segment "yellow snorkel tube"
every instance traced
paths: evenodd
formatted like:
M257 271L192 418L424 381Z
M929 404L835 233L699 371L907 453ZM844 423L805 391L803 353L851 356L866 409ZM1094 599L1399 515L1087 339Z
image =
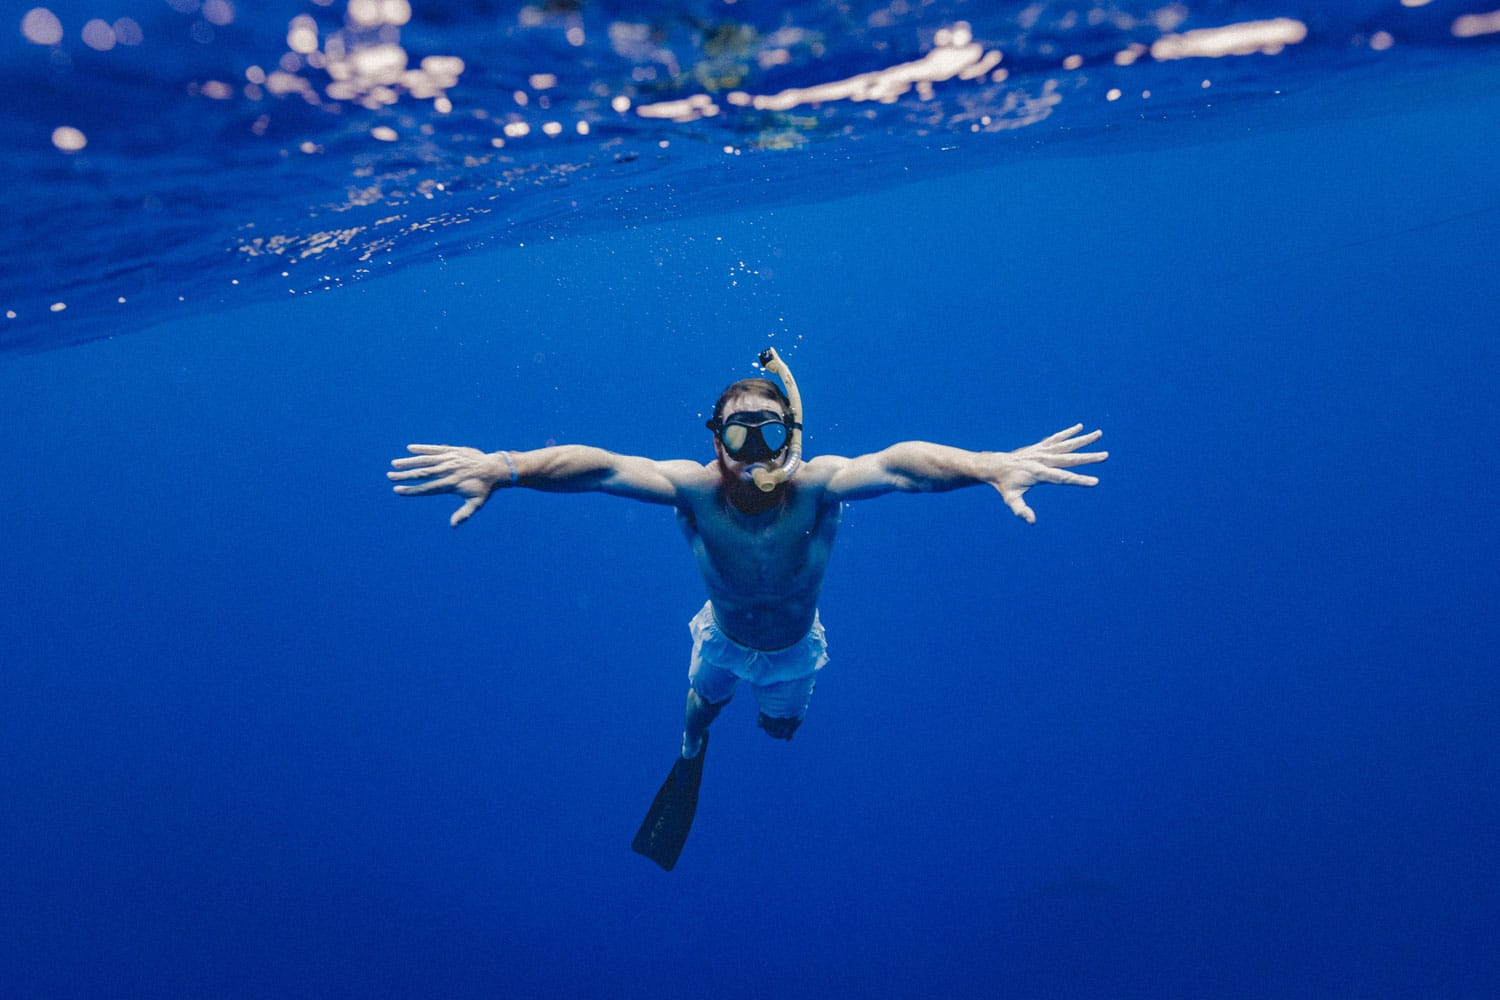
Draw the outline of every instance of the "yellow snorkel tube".
M755 484L762 492L771 492L794 475L801 463L802 447L802 407L797 385L785 363L773 348L768 348L759 355L759 363L764 370L778 377L784 386L791 409L791 419L786 458L773 469L759 467L752 470L752 477Z

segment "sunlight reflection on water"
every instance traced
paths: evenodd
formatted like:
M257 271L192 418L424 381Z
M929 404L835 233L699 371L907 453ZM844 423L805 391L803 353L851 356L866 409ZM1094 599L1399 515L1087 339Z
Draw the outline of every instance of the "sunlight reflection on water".
M740 13L719 3L611 5L559 2L478 13L469 4L399 0L272 2L255 9L221 0L169 0L106 22L89 3L54 3L24 12L3 56L18 90L46 97L8 109L32 126L6 154L24 183L9 194L22 238L0 243L1 348L70 342L150 321L154 302L224 303L232 280L236 297L305 294L431 254L520 241L540 231L637 223L665 213L733 206L754 170L758 198L823 189L832 196L886 180L888 162L925 163L933 151L961 153L971 167L1027 152L1005 136L1036 134L1057 150L1150 123L1202 124L1332 75L1388 71L1437 47L1445 59L1492 52L1500 11L1437 11L1419 0L1286 10L1239 3L1230 21L1211 3L986 6L959 2L858 7L810 2ZM838 184L826 183L828 151L843 157ZM32 247L50 247L48 267L38 271Z

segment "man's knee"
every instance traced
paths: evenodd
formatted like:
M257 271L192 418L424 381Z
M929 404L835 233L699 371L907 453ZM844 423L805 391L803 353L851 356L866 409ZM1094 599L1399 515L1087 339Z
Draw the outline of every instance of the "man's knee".
M766 732L768 736L776 739L791 740L802 721L802 717L784 718L769 716L760 711L757 725Z
M689 687L688 696L690 704L690 710L697 720L706 726L716 718L732 698L726 698L718 702L710 702L694 689Z

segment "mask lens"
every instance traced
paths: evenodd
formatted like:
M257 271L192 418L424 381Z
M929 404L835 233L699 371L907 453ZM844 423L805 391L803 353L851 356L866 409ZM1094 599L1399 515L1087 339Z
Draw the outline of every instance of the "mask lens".
M782 449L786 442L788 434L786 426L781 423L766 423L759 428L766 446L772 453L777 453Z
M739 424L727 424L722 429L720 437L725 448L732 454L736 454L744 448L749 434L748 428Z

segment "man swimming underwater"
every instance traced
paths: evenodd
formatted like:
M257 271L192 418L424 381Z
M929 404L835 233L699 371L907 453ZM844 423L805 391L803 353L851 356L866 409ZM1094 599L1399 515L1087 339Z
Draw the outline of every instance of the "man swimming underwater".
M1079 452L1100 438L1101 430L1082 435L1080 424L1013 452L973 452L925 442L903 442L861 457L822 456L802 461L802 405L794 379L773 349L761 354L761 366L782 380L785 392L769 379L744 379L731 384L719 397L707 427L714 434L715 461L705 464L689 460L656 461L579 445L562 445L525 452L482 452L474 448L409 444L412 456L392 461L395 493L409 496L454 493L466 499L449 521L455 528L473 515L498 489L521 487L550 492L599 492L674 508L705 582L709 599L689 624L693 642L681 753L635 839L634 848L670 871L680 855L694 815L710 726L743 679L750 685L759 709L759 726L775 739L791 740L808 708L817 673L829 660L816 604L844 502L896 492L941 492L985 483L997 490L1015 515L1032 524L1035 516L1022 497L1036 483L1095 486L1098 479L1066 470L1106 460L1107 452Z

